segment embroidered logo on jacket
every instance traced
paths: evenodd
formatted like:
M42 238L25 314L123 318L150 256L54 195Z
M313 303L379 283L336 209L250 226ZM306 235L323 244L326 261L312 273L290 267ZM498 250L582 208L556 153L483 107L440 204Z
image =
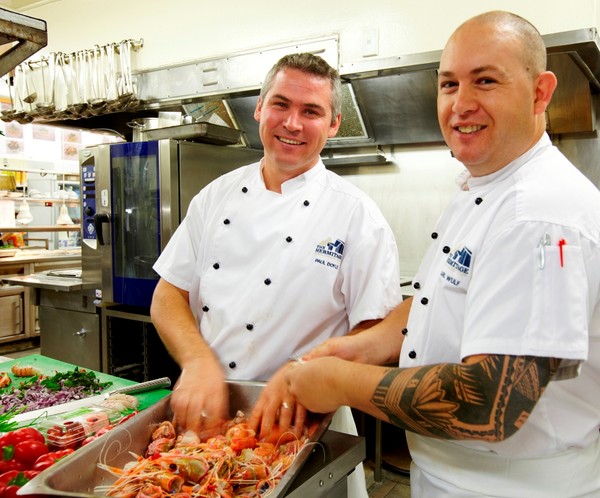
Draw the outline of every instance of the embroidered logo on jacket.
M467 247L463 247L463 248L454 252L454 254L449 257L447 261L448 264L462 273L468 274L470 269L472 253Z
M339 264L343 256L345 246L344 242L338 239L333 243L330 238L317 244L315 251L316 255L315 262L331 268L337 269L339 268Z
M471 264L472 252L466 246L461 249L456 251L447 258L446 264L455 270L455 271L442 271L440 276L452 285L457 286L461 284L461 279L458 278L458 275L462 274L466 277L469 273Z

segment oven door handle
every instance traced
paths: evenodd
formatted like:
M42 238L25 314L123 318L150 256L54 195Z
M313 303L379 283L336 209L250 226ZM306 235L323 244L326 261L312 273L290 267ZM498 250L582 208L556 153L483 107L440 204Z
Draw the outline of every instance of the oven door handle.
M98 243L101 245L105 245L103 236L102 223L110 223L110 216L106 213L98 213L94 215L94 226Z

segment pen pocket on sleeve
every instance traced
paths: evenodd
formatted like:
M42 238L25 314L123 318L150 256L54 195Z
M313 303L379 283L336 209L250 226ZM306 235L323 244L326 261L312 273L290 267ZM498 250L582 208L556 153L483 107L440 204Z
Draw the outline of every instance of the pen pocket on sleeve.
M544 248L544 264L542 269L539 264L539 250L534 251L533 291L531 317L528 332L528 343L542 354L556 355L560 353L564 357L571 357L579 352L587 351L587 301L588 291L584 265L580 246L568 245L560 247L556 245L549 245Z

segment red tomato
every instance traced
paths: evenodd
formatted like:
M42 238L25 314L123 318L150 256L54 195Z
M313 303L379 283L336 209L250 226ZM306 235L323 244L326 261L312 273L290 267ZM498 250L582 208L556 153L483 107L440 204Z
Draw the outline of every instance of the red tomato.
M58 425L54 425L49 428L48 428L46 432L48 436L62 436L63 434L63 428Z
M33 465L32 470L42 471L54 464L57 461L74 452L73 448L67 448L60 450L54 451L41 456L37 459Z
M88 444L98 438L96 437L98 436L93 435L95 436L89 436L84 439L81 443L81 446L86 446L84 445Z
M25 464L29 467L41 456L49 452L47 445L36 440L28 440L17 443L14 448L14 459Z
M98 437L103 435L108 432L114 428L114 426L109 424L109 425L102 428L97 431L95 435Z

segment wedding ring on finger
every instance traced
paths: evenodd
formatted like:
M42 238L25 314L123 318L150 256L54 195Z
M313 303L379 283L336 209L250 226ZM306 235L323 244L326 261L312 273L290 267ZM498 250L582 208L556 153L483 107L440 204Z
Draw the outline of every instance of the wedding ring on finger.
M302 364L306 362L302 359L302 355L299 353L295 353L289 357L289 360L293 363Z
M291 407L287 402L283 402L281 406L282 408L287 409L291 409Z

